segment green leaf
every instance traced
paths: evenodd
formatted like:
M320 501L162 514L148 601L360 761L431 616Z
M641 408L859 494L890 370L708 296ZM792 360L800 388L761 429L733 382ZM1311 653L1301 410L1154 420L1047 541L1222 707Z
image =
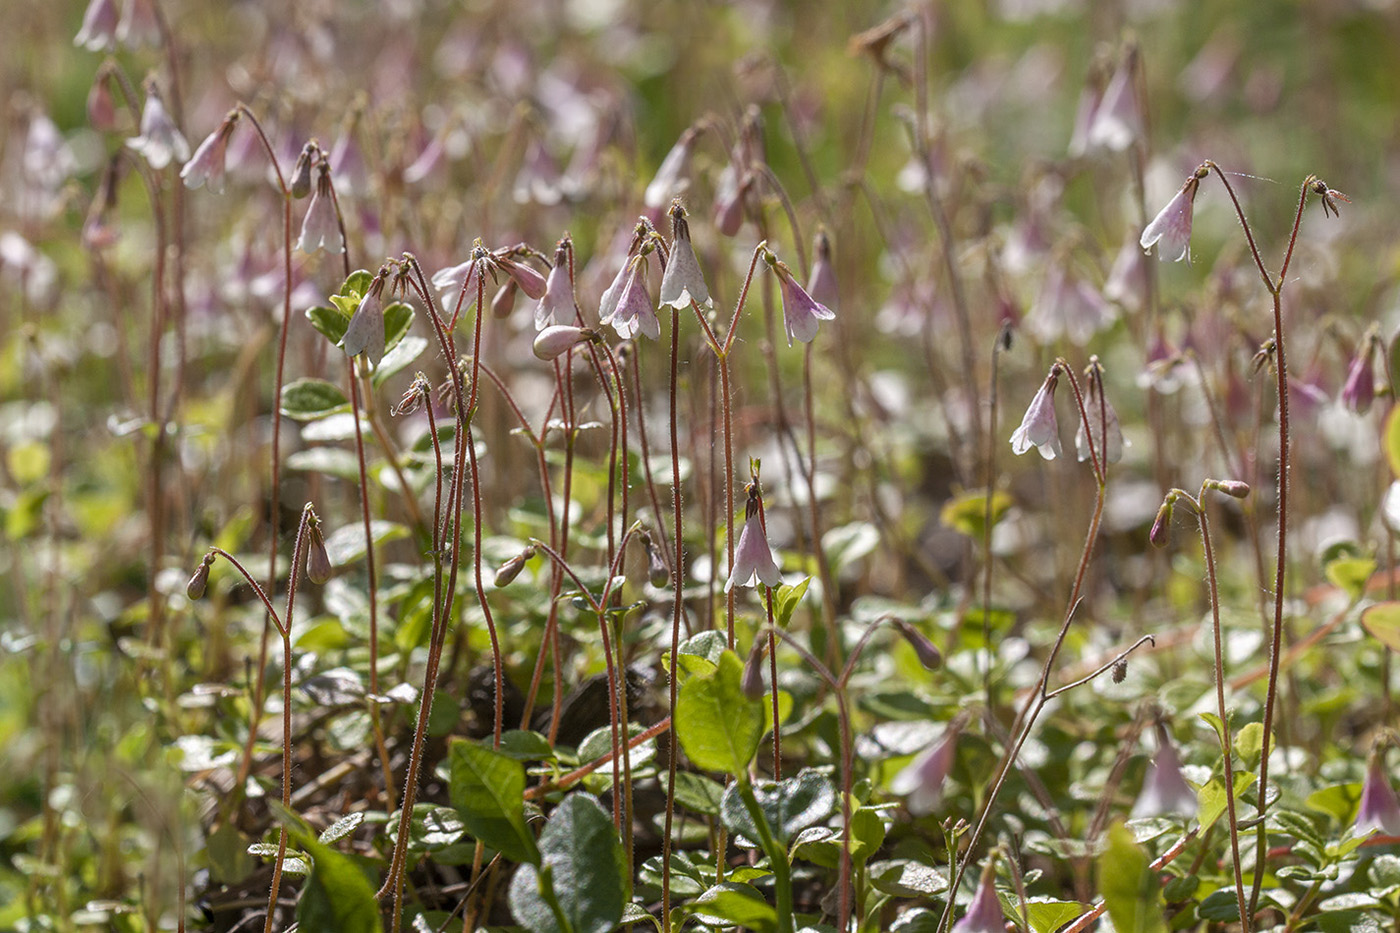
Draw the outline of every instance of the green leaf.
M1201 719L1211 726L1217 737L1217 741L1222 749L1227 747L1228 735L1228 728L1224 722L1219 716L1213 713L1203 712L1198 714Z
M817 771L806 769L795 776L777 783L769 781L755 784L752 790L770 830L777 842L784 846L804 829L819 822L829 815L836 803L836 791L829 778ZM761 839L758 828L744 805L738 784L733 784L724 794L720 808L721 821L730 831L741 834L756 843ZM879 832L883 839L883 823Z
M1234 748L1243 766L1252 770L1258 763L1262 750L1264 732L1262 723L1248 723L1241 728L1235 739Z
M350 273L337 293L342 296L353 297L356 301L366 293L373 278L372 273L364 269L359 269Z
M402 302L394 302L385 306L384 311L386 338L386 352L395 349L397 345L406 335L414 319L415 314L411 306Z
M458 738L449 745L449 797L469 833L478 840L499 851L512 861L538 863L540 856L524 816L525 773L523 763L478 743Z
M913 898L940 895L947 887L947 880L941 872L922 862L906 859L873 862L869 867L868 876L872 885L876 890L894 897Z
M1085 905L1077 901L1069 900L1061 900L1045 897L1030 897L1026 903L1028 920L1035 933L1052 933L1084 913L1087 909ZM1014 914L1019 909L1019 905L1013 905L1007 913Z
M940 522L969 537L980 540L984 537L987 513L987 496L985 490L980 489L961 494L946 502L940 512ZM997 491L991 495L992 525L996 525L1012 504L1012 498L1007 492Z
M1144 850L1135 843L1129 830L1120 822L1115 822L1108 832L1106 849L1097 859L1098 888L1104 900L1115 930L1119 933L1167 933L1158 878L1150 866L1150 859Z
M1347 594L1350 599L1354 601L1360 598L1364 593L1367 582L1377 566L1377 562L1371 558L1347 556L1331 560L1325 565L1325 575L1328 580Z
M1360 782L1336 784L1321 788L1309 794L1305 800L1305 804L1308 808L1328 815L1345 824L1353 820L1359 808L1362 786ZM1320 844L1322 840L1314 834L1310 841Z
M424 338L410 335L405 337L392 349L388 350L373 374L371 380L374 387L379 388L391 377L412 364L428 346L428 341Z
M676 773L675 792L676 803L694 812L708 816L717 816L720 811L721 801L725 792L725 786L703 775L685 771Z
M343 411L349 411L349 402L339 388L324 380L303 378L284 386L281 399L281 412L288 417L303 422L316 420Z
M312 306L305 311L305 315L315 329L328 339L334 345L338 345L343 337L349 322L349 316L336 307Z
M622 918L626 901L624 887L625 860L622 846L608 814L591 794L575 793L566 798L554 812L540 837L541 871L530 863L519 866L509 887L509 905L517 922L532 933L564 933L555 909L574 933L610 933Z
M1393 475L1400 479L1400 406L1392 407L1386 418L1383 437L1383 444Z
M747 699L741 688L742 663L734 652L726 650L720 656L717 668L712 674L691 677L680 690L675 717L676 734L687 756L701 769L738 775L744 773L757 750L763 734L764 718L761 703Z
M886 834L886 825L875 807L866 806L858 809L852 814L850 831L851 841L851 858L858 867L864 864L883 844Z
M805 578L799 583L791 585L785 584L778 586L774 592L774 607L776 624L783 629L787 628L794 612L807 591L811 581L811 576Z
M247 852L248 842L231 823L225 823L208 836L206 847L210 879L223 884L236 884L244 879L253 871L255 864Z
M1221 888L1213 892L1198 904L1196 913L1199 919L1218 922L1237 923L1239 919L1238 900L1236 890L1232 886Z
M379 905L375 897L376 886L370 869L364 860L341 853L319 841L308 825L297 815L282 808L276 800L269 803L275 815L287 827L290 838L314 860L310 876L302 888L296 911L298 929L308 933L382 933Z
M1364 628L1390 650L1400 652L1400 602L1383 602L1367 607L1361 614L1361 621ZM1400 405L1392 411L1392 416L1400 409Z
M337 821L320 834L318 842L328 845L351 834L360 824L364 818L364 811L348 814Z
M712 629L700 632L681 643L677 650L677 664L681 671L688 674L710 674L717 668L720 655L724 652L726 645L725 634ZM663 653L662 658L663 663L669 671L669 653Z
M747 884L724 882L708 889L694 900L681 906L678 911L682 916L694 915L703 923L710 926L736 926L760 933L771 933L777 929L777 915L774 909L755 888Z
M494 750L502 755L522 761L542 760L553 760L557 757L547 738L540 733L526 730L508 730L502 733L500 747Z
M366 553L366 547L363 525L359 520L336 529L324 538L328 555L333 566L339 567L347 566L363 558ZM370 532L376 546L407 536L408 530L401 524L377 519L371 521Z
M832 528L822 536L822 547L828 558L832 570L836 572L873 552L879 543L879 533L873 524L861 520L846 525Z
M353 452L341 448L325 446L316 446L293 452L285 460L288 469L310 472L316 472L358 483L359 467L357 456Z

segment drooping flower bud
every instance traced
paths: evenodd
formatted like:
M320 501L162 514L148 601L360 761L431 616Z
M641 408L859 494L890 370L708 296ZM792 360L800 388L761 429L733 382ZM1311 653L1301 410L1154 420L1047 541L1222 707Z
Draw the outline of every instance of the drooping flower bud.
M1102 368L1096 355L1090 361L1087 373L1088 388L1085 404L1086 420L1082 419L1075 438L1077 458L1080 462L1090 459L1089 438L1093 440L1093 448L1102 463L1112 464L1120 462L1125 444L1116 411L1108 401L1103 387Z
M326 546L319 519L309 503L305 507L308 514L308 544L306 556L306 573L309 580L316 585L324 585L332 577L333 567Z
M645 189L644 200L646 207L654 210L662 207L682 191L685 186L684 172L698 132L697 127L688 127L664 158L652 180Z
M1213 487L1225 495L1240 499L1246 498L1250 494L1251 490L1250 486L1245 482L1237 480L1222 480L1215 483Z
M538 301L545 297L547 287L547 279L532 267L513 258L505 257L497 257L495 261L497 266L502 269L528 298Z
M763 661L765 654L766 640L760 636L756 637L743 669L741 680L741 690L749 700L757 700L762 698L765 692L763 673Z
M1174 508L1174 497L1170 497L1160 506L1149 533L1149 540L1154 546L1163 547L1170 542L1170 524Z
M654 542L649 531L643 529L639 536L646 552L648 564L648 579L652 586L659 589L667 586L671 578L671 571L660 551Z
M537 358L547 361L554 360L571 348L581 343L598 337L597 332L590 329L566 325L551 325L540 331L533 342L532 349Z
M293 199L303 199L311 193L312 183L312 168L319 155L319 150L314 142L307 142L299 154L292 170L289 189Z
M826 230L820 229L814 238L815 256L812 265L806 290L814 301L833 311L837 309L839 293L833 265L830 238Z
M512 277L498 290L491 303L491 309L494 317L501 319L508 318L514 309L517 295L519 290L516 280Z
M922 666L931 671L941 667L943 658L940 651L926 636L906 620L897 620L895 624L899 631L914 650Z
M496 572L494 583L496 587L505 587L515 580L524 568L527 562L536 555L536 549L532 544L501 565Z
M211 566L214 560L215 555L212 551L205 556L187 584L186 593L190 600L198 600L202 598L206 591Z
M1368 411L1374 399L1375 391L1375 378L1373 364L1375 341L1372 334L1368 333L1350 366L1341 395L1341 399L1345 407L1353 413L1362 414Z

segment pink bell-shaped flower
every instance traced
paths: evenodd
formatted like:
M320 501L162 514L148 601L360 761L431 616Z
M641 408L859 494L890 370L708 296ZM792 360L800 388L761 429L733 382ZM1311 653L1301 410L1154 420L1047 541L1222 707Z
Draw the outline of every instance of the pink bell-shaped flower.
M1400 802L1385 773L1383 749L1376 749L1370 756L1362 792L1359 811L1355 825L1356 833L1361 834L1374 830L1388 836L1400 836Z
M1132 819L1174 815L1185 817L1195 816L1198 811L1197 793L1182 775L1180 760L1164 725L1157 723L1157 734L1159 747L1157 755L1149 765L1142 789L1131 811Z
M1189 244L1192 226L1194 200L1201 180L1209 173L1207 167L1202 164L1185 182L1179 191L1145 228L1140 239L1140 244L1144 250L1149 250L1156 244L1158 258L1163 261L1189 261Z
M1045 460L1052 460L1063 453L1058 434L1058 427L1054 406L1054 394L1058 380L1058 373L1053 368L1029 405L1020 425L1010 438L1014 453L1019 456L1035 446Z

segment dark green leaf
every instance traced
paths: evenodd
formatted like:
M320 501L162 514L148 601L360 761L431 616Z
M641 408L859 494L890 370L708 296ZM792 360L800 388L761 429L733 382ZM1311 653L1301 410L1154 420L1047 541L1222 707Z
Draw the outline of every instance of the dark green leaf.
M1238 922L1239 914L1237 894L1233 886L1229 886L1218 889L1201 901L1197 908L1197 918L1209 921L1234 923Z
M770 830L778 843L785 845L804 829L821 821L832 811L836 801L836 792L830 780L824 774L808 769L779 783L765 782L755 784L752 790ZM734 784L724 793L720 809L721 821L730 831L741 834L757 844L760 834L743 802L739 785Z
M533 836L525 822L524 807L525 774L522 762L478 743L458 738L449 745L449 796L469 833L478 840L499 851L512 861L538 863L540 857Z
M284 415L298 421L313 421L341 411L349 411L349 402L339 388L324 380L303 378L284 386L281 401L281 410Z
M521 865L511 881L509 892L510 908L518 923L533 933L563 933L555 910L564 917L574 933L610 933L620 921L626 904L624 886L625 861L622 846L609 816L591 795L576 792L565 799L552 815L538 842L543 873L530 864ZM551 906L550 889L555 906Z
M675 799L678 804L694 812L708 816L717 816L720 810L721 800L725 792L725 786L703 775L691 772L678 772L676 776L675 791Z

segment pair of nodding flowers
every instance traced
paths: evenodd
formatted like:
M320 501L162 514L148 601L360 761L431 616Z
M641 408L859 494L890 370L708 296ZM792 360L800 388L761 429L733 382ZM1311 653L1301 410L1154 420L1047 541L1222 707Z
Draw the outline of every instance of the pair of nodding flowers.
M1077 458L1081 462L1090 458L1092 438L1094 452L1100 452L1103 462L1116 464L1121 458L1125 443L1117 414L1103 392L1101 365L1095 355L1087 367L1088 387L1084 410L1087 417L1082 420L1075 437ZM1063 453L1058 432L1058 425L1054 407L1054 396L1063 362L1056 361L1027 410L1020 425L1012 435L1011 442L1015 455L1024 454L1034 445L1044 459L1052 460Z

